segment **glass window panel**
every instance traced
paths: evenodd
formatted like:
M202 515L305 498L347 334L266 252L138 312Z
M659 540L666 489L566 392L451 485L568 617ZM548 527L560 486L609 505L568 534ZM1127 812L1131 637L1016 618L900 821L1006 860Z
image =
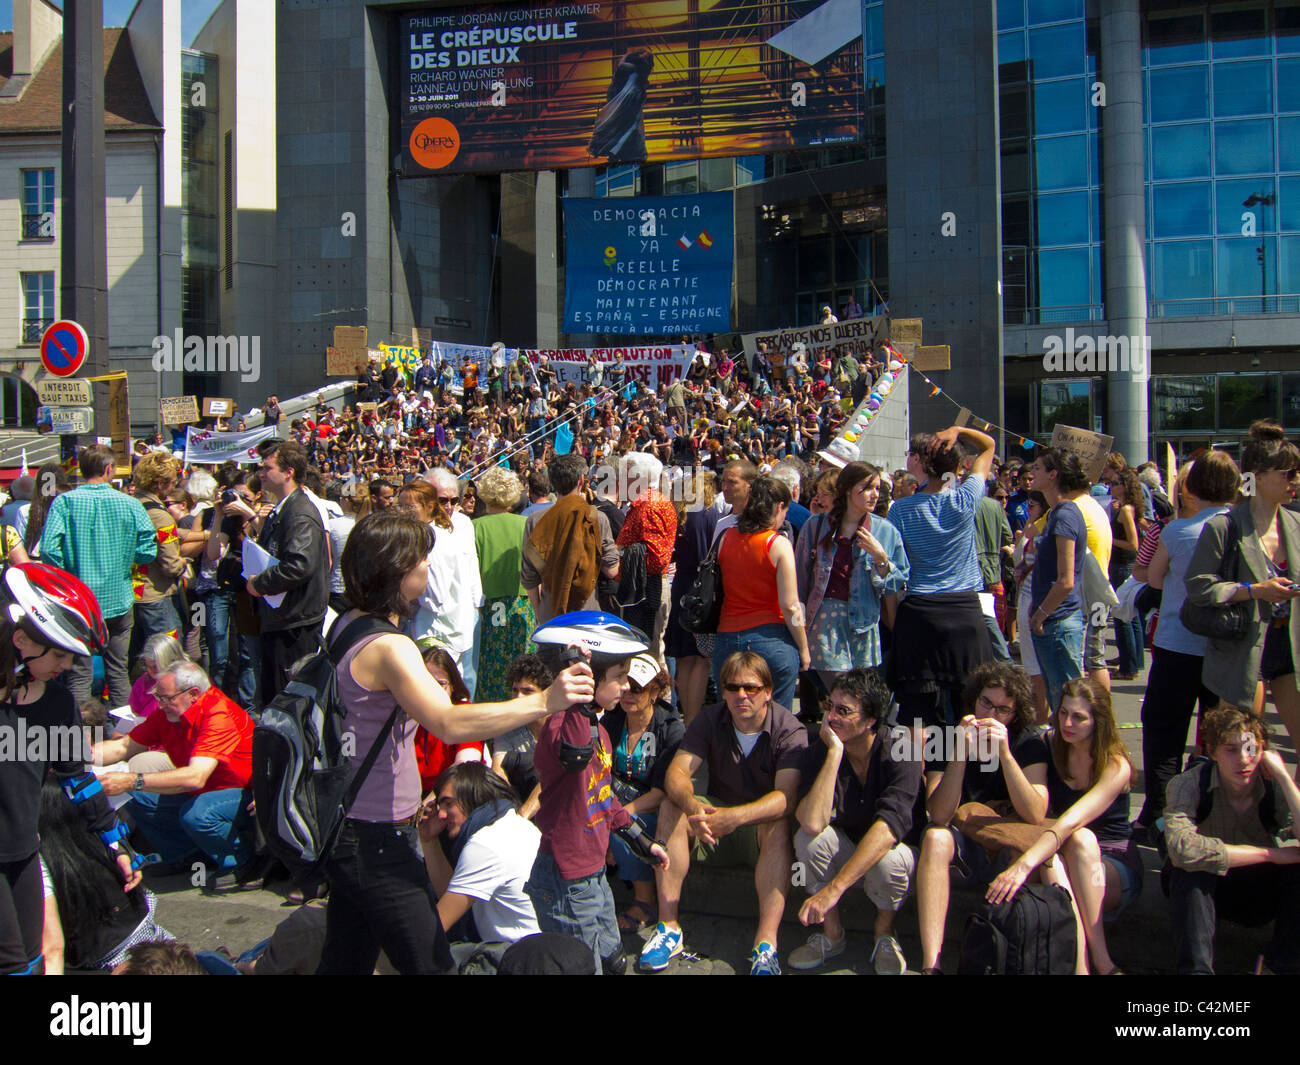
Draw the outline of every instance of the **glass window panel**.
M831 237L800 241L798 254L799 272L799 286L805 288L816 285L828 285L831 280L831 266L833 251Z
M1023 31L998 34L998 59L1000 64L1024 61L1026 57L1026 49Z
M664 172L664 193L669 194L694 193L698 191L698 170L696 161L665 163Z
M1279 59L1277 63L1277 112L1300 112L1300 59Z
M734 163L731 158L709 158L700 160L700 173L701 191L720 191L733 188L735 184L735 174Z
M1290 54L1300 52L1300 6L1285 7L1279 5L1275 7L1274 17L1276 52Z
M1207 122L1187 125L1155 127L1151 128L1151 163L1152 175L1155 180L1189 177L1208 177L1210 173L1210 128Z
M1057 423L1079 427L1088 427L1091 423L1090 381L1045 381L1039 383L1039 433L1049 435Z
M1087 126L1086 112L1089 105L1089 95L1084 79L1071 79L1063 81L1039 83L1033 88L1036 134L1066 133L1084 130Z
M1219 380L1219 425L1225 429L1237 431L1262 418L1278 418L1279 387L1278 376L1271 374L1223 374Z
M1214 132L1215 142L1215 168L1217 174L1237 174L1271 172L1274 167L1273 144L1273 123L1267 120L1216 123Z
M1156 238L1208 235L1211 231L1210 194L1210 184L1197 182L1166 185L1155 185L1152 190L1153 234Z
M1284 374L1282 380L1282 425L1287 428L1295 428L1300 427L1300 374Z
M1096 187L1100 186L1100 152L1099 137L1096 131L1087 135L1089 163L1088 169L1091 186Z
M1090 265L1088 250L1084 248L1076 249L1044 250L1037 253L1038 272L1039 306L1044 308L1053 307L1085 307L1091 303Z
M1157 242L1154 246L1154 282L1152 292L1153 299L1161 301L1206 299L1213 296L1213 243L1208 240L1199 241ZM1174 313L1171 309L1164 313Z
M1085 135L1043 138L1035 140L1036 182L1039 189L1048 190L1088 186L1089 175Z
M871 277L871 233L842 233L835 241L835 282L841 286Z
M1024 0L996 0L998 30L1012 29L1023 26L1025 21L1024 14Z
M1152 122L1176 121L1208 117L1207 65L1150 70L1150 113Z
M1267 114L1272 112L1272 65L1270 61L1215 64L1213 68L1214 90L1214 113L1216 117L1255 114Z
M1244 235L1243 228L1250 224L1256 233L1276 232L1276 191L1272 180L1267 178L1239 181L1221 181L1216 184L1215 194L1216 204L1216 234L1239 236ZM1253 198L1255 202L1246 205Z
M759 155L740 157L736 159L736 186L746 185L763 180L766 170L766 156Z
M1004 145L1002 152L1002 188L1004 195L1028 192L1030 187L1029 174L1029 147L1027 142L1011 146Z
M1029 30L1029 52L1033 79L1039 79L1084 74L1086 67L1085 59L1086 43L1085 30L1083 22Z
M1300 294L1300 236L1288 236L1280 239L1278 292L1291 295Z
M1080 19L1084 17L1084 7L1083 0L1028 0L1028 23L1033 24L1071 19Z
M866 9L864 23L864 46L866 55L875 55L884 53L883 30L883 7L877 6Z
M1212 12L1210 19L1210 31L1213 57L1217 59L1269 54L1270 44L1266 29L1266 14L1262 6L1258 8Z
M1300 118L1278 118L1279 149L1280 153L1279 167L1280 171L1300 171Z
M1059 194L1042 195L1037 198L1038 244L1043 246L1086 243L1089 239L1088 210L1089 198L1088 192L1072 192Z
M1195 14L1168 18L1149 18L1147 22L1148 55L1151 66L1193 61L1205 58L1207 53L1204 19L1201 14Z
M1216 374L1189 376L1158 376L1154 378L1155 431L1180 431L1213 430L1215 426Z
M1029 200L1021 198L1009 199L1004 198L1002 205L1002 225L1004 246L1008 245L1022 247L1028 246L1031 242Z
M1273 296L1277 291L1276 254L1276 239L1267 237L1261 239L1251 238L1221 239L1216 242L1218 269L1216 295L1222 297L1260 297L1262 293ZM1264 248L1264 263L1260 262L1260 247Z
M1279 199L1278 208L1279 228L1283 231L1300 231L1300 178L1293 177L1279 179Z

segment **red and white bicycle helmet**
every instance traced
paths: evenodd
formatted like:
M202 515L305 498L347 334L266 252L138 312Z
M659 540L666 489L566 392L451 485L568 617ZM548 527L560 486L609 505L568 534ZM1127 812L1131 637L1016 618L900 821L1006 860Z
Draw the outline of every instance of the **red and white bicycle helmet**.
M8 606L10 618L16 622L26 618L51 644L81 655L89 655L101 651L108 643L108 633L100 608L92 592L81 580L54 566L36 562L11 565L4 573L6 587L14 601Z

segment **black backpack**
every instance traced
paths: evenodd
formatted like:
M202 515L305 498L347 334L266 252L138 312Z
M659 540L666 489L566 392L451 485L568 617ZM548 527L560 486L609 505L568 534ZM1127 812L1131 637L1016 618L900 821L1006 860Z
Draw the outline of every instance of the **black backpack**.
M958 971L959 975L1069 975L1075 972L1077 953L1077 929L1068 891L1058 885L1034 884L1023 886L1011 900L995 905L984 903L980 910L969 917L966 925Z
M319 875L345 818L401 709L396 706L359 767L353 768L344 735L345 709L338 692L336 670L346 653L363 638L376 633L399 633L386 619L366 615L350 623L320 651L303 662L280 693L264 709L252 737L252 786L257 824L270 852L287 866L297 879Z

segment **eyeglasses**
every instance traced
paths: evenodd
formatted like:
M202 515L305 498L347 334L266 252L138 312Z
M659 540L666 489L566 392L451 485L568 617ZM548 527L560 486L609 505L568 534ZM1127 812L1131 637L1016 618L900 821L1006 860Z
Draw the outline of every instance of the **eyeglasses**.
M459 500L458 496L445 496L439 495L438 499L442 502L450 506L454 506L458 504Z
M827 712L833 713L842 718L851 718L858 712L858 708L849 706L842 703L828 703L825 708Z
M1010 713L1014 713L1015 709L1014 704L1002 704L993 702L982 694L977 697L977 705L987 712L993 712L998 711Z
M155 687L151 693L159 704L171 704L180 696L190 689L183 689L173 693L165 693L161 692Z
M723 688L727 693L736 694L742 694L747 696L756 694L764 690L764 685L760 684L730 683L724 683Z

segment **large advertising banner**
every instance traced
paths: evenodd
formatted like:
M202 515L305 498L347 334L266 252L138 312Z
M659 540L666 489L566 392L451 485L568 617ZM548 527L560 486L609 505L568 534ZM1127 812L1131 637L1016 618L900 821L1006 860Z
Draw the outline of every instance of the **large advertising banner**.
M487 3L416 11L399 16L398 98L405 175L512 170L534 170L772 152L858 141L863 115L862 6L859 0L789 0L781 3L746 0L594 0L590 2Z
M727 192L665 197L564 198L566 292L563 329L568 332L660 336L730 330L733 252L733 197Z

